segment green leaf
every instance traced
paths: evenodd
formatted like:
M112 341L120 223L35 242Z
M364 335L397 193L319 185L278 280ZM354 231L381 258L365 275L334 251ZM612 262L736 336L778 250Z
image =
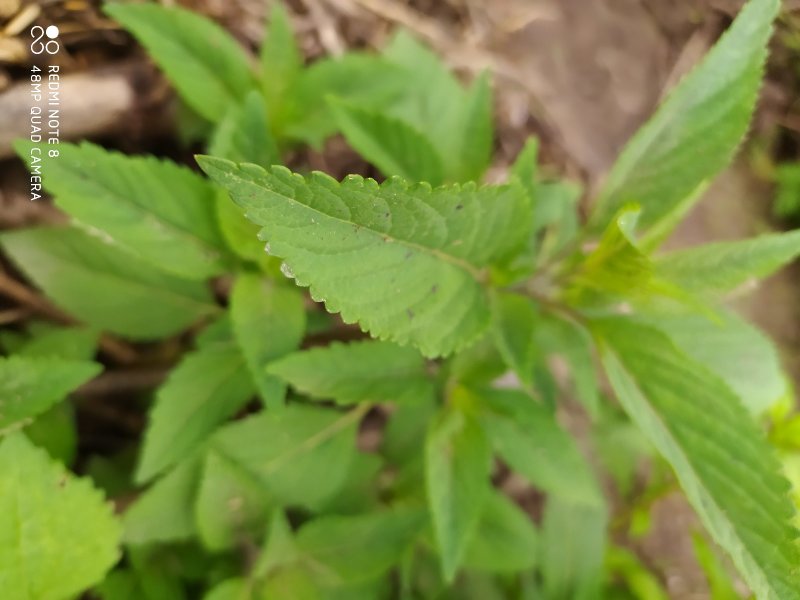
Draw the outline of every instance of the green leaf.
M535 334L542 353L565 362L570 372L575 396L593 418L599 414L600 396L594 365L592 337L585 329L574 322L546 312L541 312Z
M399 78L404 84L404 94L392 109L393 113L427 135L434 144L445 162L445 177L451 181L460 181L462 172L462 159L466 152L463 146L467 129L477 127L476 156L482 152L482 125L468 122L468 106L475 112L480 110L484 90L481 86L474 88L474 96L468 100L467 94L453 74L437 55L421 44L406 32L401 30L390 42L384 51L384 56L390 61L403 69L404 76Z
M280 155L269 126L264 97L256 91L252 91L246 97L242 104L232 106L216 129L209 145L210 154L238 162L245 162L268 166L280 163Z
M653 270L651 261L638 247L634 236L637 223L641 215L640 209L634 205L621 210L606 229L597 247L587 256L574 277L574 287L570 289L569 294L577 294L584 289L595 292L619 295L628 297L646 295L652 290Z
M117 569L108 574L106 578L92 591L103 600L140 600L139 592L140 593L136 576L128 570Z
M262 551L254 568L253 574L260 577L278 568L293 563L297 558L297 549L293 531L282 509L276 509L271 512L267 538Z
M800 164L791 163L777 166L775 171L776 187L776 194L773 207L773 212L778 218L788 219L797 217L800 212Z
M531 203L535 205L538 195L537 191L538 173L539 142L537 138L532 137L527 139L521 151L520 151L510 169L510 176L515 177L524 188L531 199Z
M443 183L443 172L442 161L437 151L425 135L407 123L378 111L370 110L340 101L332 101L331 105L336 123L352 147L387 176L398 176L411 181L425 181L435 185Z
M318 518L303 526L297 534L297 547L303 558L311 560L332 584L351 584L378 578L399 562L425 523L425 512L406 508L392 510L347 517L329 516Z
M104 242L76 229L64 227L39 227L0 234L0 244L14 262L61 307L94 327L135 339L155 339L179 332L195 321L216 311L209 290L200 282L188 281L160 271Z
M635 553L624 548L612 546L607 549L606 562L606 568L614 578L618 578L623 580L627 589L635 600L670 600L670 599L657 574L652 572L639 558ZM713 600L723 600L714 597Z
M780 0L750 0L727 31L698 67L693 70L669 96L653 117L630 141L613 168L600 193L592 220L596 227L603 226L621 207L630 202L639 202L643 208L640 226L648 227L666 217L699 187L727 165L746 132L755 106L767 55L767 43L772 30L772 22L779 10Z
M543 232L538 248L538 263L543 264L566 248L568 244L575 241L578 233L580 221L579 211L580 207L579 203L583 190L578 184L568 181L539 183L535 186L534 219L534 232Z
M390 179L382 185L352 175L340 184L322 173L313 173L308 179L277 166L268 172L251 165L237 165L218 159L203 156L197 160L215 181L227 189L253 222L263 225L262 235L269 243L270 253L284 258L288 271L300 285L311 286L312 298L325 301L328 310L341 313L345 323L357 321L376 337L417 345L427 357L448 354L473 342L489 324L488 294L484 286L489 265L508 259L524 241L530 221L528 201L517 187L444 187L433 190L425 184L410 186L398 179Z
M502 573L526 571L534 567L538 559L539 535L529 515L502 493L493 491L488 497L476 531L464 557L464 566L471 569Z
M127 509L124 516L125 540L127 544L138 545L187 539L195 535L196 531L192 510L199 486L201 467L200 460L196 457L190 457L159 479L139 497L133 505Z
M571 436L561 429L551 411L517 390L484 389L467 390L468 394L473 395L481 407L480 420L495 450L512 469L543 490L556 495L577 505L603 505L603 499L593 475Z
M0 357L0 435L10 428L45 412L51 407L65 398L69 393L100 373L103 368L94 362L72 361L50 358L29 358L21 356Z
M285 380L297 390L314 398L331 399L341 404L353 404L361 402L378 402L387 401L410 404L424 402L432 398L434 392L432 380L427 376L425 359L413 348L398 346L392 343L372 340L344 344L335 342L325 348L316 348L292 354L269 365L269 372Z
M78 434L74 408L68 401L56 405L36 418L31 424L25 427L24 432L27 438L35 445L47 451L52 458L67 466L71 466L77 454Z
M800 582L796 570L800 555L796 543L797 531L789 524L794 512L788 497L789 484L780 474L779 465L765 439L738 399L722 381L704 367L693 362L674 347L666 337L657 331L622 318L609 318L593 322L595 334L604 342L603 360L611 383L624 408L672 466L690 502L717 543L728 552L756 597L786 600L800 597Z
M656 271L664 278L675 282L685 289L698 293L722 293L730 291L750 281L767 277L800 255L800 231L764 235L750 239L732 242L719 242L668 253L656 258Z
M306 320L303 298L299 290L279 285L254 275L245 274L238 276L230 297L230 314L235 337L254 382L265 405L270 408L283 406L286 386L266 370L270 363L296 349L300 344L304 335Z
M214 22L192 11L177 7L165 7L154 4L129 4L113 3L105 5L105 12L128 29L147 50L149 55L164 71L177 90L184 102L200 115L211 121L217 121L223 118L228 108L255 87L255 82L249 66L249 58L241 47L227 32Z
M728 385L737 395L746 408L755 416L762 415L788 392L787 378L782 369L779 355L771 340L756 328L734 314L726 311L719 311L709 316L695 314L659 315L642 319L647 324L658 329L691 359L707 368Z
M462 142L461 146L459 172L456 181L479 181L491 162L494 138L491 85L488 71L483 71L469 91L465 100L464 115L462 119Z
M741 600L741 595L736 591L732 577L727 572L715 550L700 533L696 532L692 534L692 543L695 555L700 566L708 579L712 600Z
M426 434L429 424L435 417L437 410L434 397L426 401L399 405L393 413L386 424L381 441L381 453L393 464L400 465L420 458L419 441Z
M301 141L318 148L326 138L336 132L336 124L331 111L329 99L334 98L354 103L368 109L378 109L391 104L394 98L406 93L407 80L402 69L379 57L357 52L350 52L340 57L328 58L317 61L301 72L287 94L286 120L285 135L297 141Z
M203 596L203 600L252 600L251 589L251 585L246 578L230 578L216 585L207 593Z
M228 247L240 258L263 266L271 258L264 252L264 244L257 239L258 232L260 228L248 220L226 191L220 189L217 194L216 203L216 215L221 233Z
M542 359L535 337L539 319L538 311L536 305L529 299L519 295L506 293L498 293L493 304L493 332L496 345L505 362L514 372L526 388L530 390L533 384L534 370L536 363Z
M14 352L18 355L28 357L44 357L78 361L90 361L95 355L99 337L99 333L89 328L77 327L58 327L42 323L33 323L27 330L32 337Z
M364 411L357 409L347 413L341 413L333 410L301 405L290 405L281 411L269 411L223 427L213 437L211 447L225 457L239 464L254 476L277 501L285 505L302 505L313 509L333 496L344 482L355 451L355 430Z
M42 184L55 198L56 205L75 219L78 225L92 232L98 231L121 249L164 270L189 279L204 279L225 271L226 264L221 250L224 246L215 219L215 192L212 185L200 176L177 164L150 156L131 157L84 142L78 145L59 144L59 157L42 159ZM16 145L22 156L30 153L28 142Z
M120 526L113 515L112 508L88 480L74 477L59 464L51 460L44 451L36 448L21 434L14 434L0 440L0 587L6 597L22 600L61 600L74 597L90 586L99 582L119 557Z
M553 495L546 503L541 530L541 571L545 598L580 600L594 600L602 597L601 588L608 519L605 508L583 504L577 505Z
M286 100L286 94L300 72L303 65L303 59L296 42L291 21L285 8L281 2L274 2L271 11L260 53L261 73L261 82L270 110L282 117L283 104Z
M490 489L489 483L491 451L485 436L477 423L470 417L459 411L448 411L439 417L429 430L425 445L425 468L426 486L435 537L440 556L443 575L448 582L453 581L476 530Z
M136 475L137 482L144 483L190 454L209 437L218 426L234 414L254 395L255 391L241 352L232 339L201 341L197 350L186 355L181 362L170 374L168 380L157 390L155 402L150 412ZM228 321L222 321L218 326L226 335L230 335Z
M359 452L353 456L344 480L339 490L324 503L319 505L319 512L332 514L345 515L363 513L375 510L380 504L379 494L383 497L385 482L382 478L385 462L379 455L372 453L363 453Z
M269 500L268 496L257 480L240 466L211 450L206 456L194 510L197 532L205 547L212 551L217 551L231 548L249 534L260 531L265 526Z

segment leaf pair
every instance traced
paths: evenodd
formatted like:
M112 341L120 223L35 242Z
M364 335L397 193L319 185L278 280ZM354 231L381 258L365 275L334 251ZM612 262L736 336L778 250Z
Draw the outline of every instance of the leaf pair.
M257 393L268 408L278 409L284 404L285 386L266 371L268 363L299 347L305 328L305 313L302 299L296 290L271 283L255 275L244 274L237 279L231 295L230 317L217 322L199 337L197 351L188 354L171 373L169 379L157 392L142 450L137 479L145 481L188 456L220 425L246 404Z
M129 543L140 544L161 540L179 540L198 536L208 548L216 550L230 547L242 535L249 535L270 507L300 506L315 510L325 505L343 486L356 457L355 430L364 410L343 413L318 407L291 405L282 410L261 413L219 428L175 467L153 485L125 515L126 538Z
M458 82L438 58L408 35L401 33L396 36L385 51L387 62L403 68L396 78L404 80L411 93L407 93L394 104L380 110L372 110L351 103L333 102L333 115L338 126L351 145L387 176L399 176L412 181L425 181L437 186L445 182L479 181L491 160L493 138L491 94L488 76L484 74L476 80L471 89L465 92Z

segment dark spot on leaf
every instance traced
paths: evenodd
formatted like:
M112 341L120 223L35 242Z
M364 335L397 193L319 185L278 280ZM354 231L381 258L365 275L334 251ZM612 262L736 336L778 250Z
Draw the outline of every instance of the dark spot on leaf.
M413 311L411 309L407 309L406 311L409 319L413 319L415 315Z
M462 210L463 208L463 204L459 204L455 206L456 210Z
M430 294L436 294L438 291L438 284L434 284L431 288L430 292L432 293Z

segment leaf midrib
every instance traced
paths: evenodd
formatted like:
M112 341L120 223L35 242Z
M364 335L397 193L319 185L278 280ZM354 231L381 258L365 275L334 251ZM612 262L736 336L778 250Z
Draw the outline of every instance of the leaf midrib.
M482 285L486 282L485 270L481 269L465 260L446 253L437 249L422 245L418 243L396 237L390 234L359 223L341 218L324 212L277 191L272 187L262 186L251 180L245 179L239 176L241 180L266 190L290 203L301 207L316 214L350 227L356 227L382 239L386 243L397 243L422 253L432 255L433 257L457 267L466 272L478 283ZM259 223L262 228L269 237L266 225ZM347 212L351 212L349 205ZM272 175L268 170L267 175Z

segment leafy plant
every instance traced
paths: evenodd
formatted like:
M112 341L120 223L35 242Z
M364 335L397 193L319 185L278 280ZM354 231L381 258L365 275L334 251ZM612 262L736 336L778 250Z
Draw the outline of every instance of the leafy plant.
M758 599L800 599L796 512L774 445L788 465L796 416L774 412L791 395L776 352L767 337L723 308L725 296L753 278L764 278L800 255L800 232L785 233L664 253L656 249L734 153L754 109L777 0L750 0L724 37L631 141L600 191L588 221L579 219L575 185L539 179L534 141L525 146L503 185L480 184L492 151L491 85L485 74L466 90L432 53L401 32L380 55L354 53L304 66L284 10L274 9L258 62L216 25L188 11L149 4L109 4L106 10L137 37L169 77L183 101L210 125L209 155L196 159L208 178L164 159L126 156L83 142L43 162L44 184L72 223L3 233L0 244L9 258L60 307L94 329L29 331L0 339L10 357L0 359L0 504L0 588L20 599L66 599L90 587L102 598L308 599L361 598L664 598L667 593L635 556L607 540L618 523L606 500L609 486L627 498L636 458L658 452L672 470L654 468L652 495L679 484L711 537L726 553ZM154 394L134 467L126 454L91 459L85 467L93 482L70 475L35 445L63 458L36 430L69 432L73 421L54 419L51 407L100 371L92 360L99 331L136 341L162 340L191 328L191 335L172 339L174 367ZM385 181L292 171L276 164L293 144L319 145L337 131L387 177ZM510 470L545 499L538 523L492 481ZM712 547L698 537L696 551L715 589L730 598L734 590ZM98 489L133 502L113 518ZM575 438L563 417L577 414L593 433ZM554 359L568 364L569 392L553 367ZM761 427L766 413L772 417L771 446ZM624 413L607 397L600 368ZM586 460L585 445L597 448L597 460ZM646 516L648 503L633 506Z

